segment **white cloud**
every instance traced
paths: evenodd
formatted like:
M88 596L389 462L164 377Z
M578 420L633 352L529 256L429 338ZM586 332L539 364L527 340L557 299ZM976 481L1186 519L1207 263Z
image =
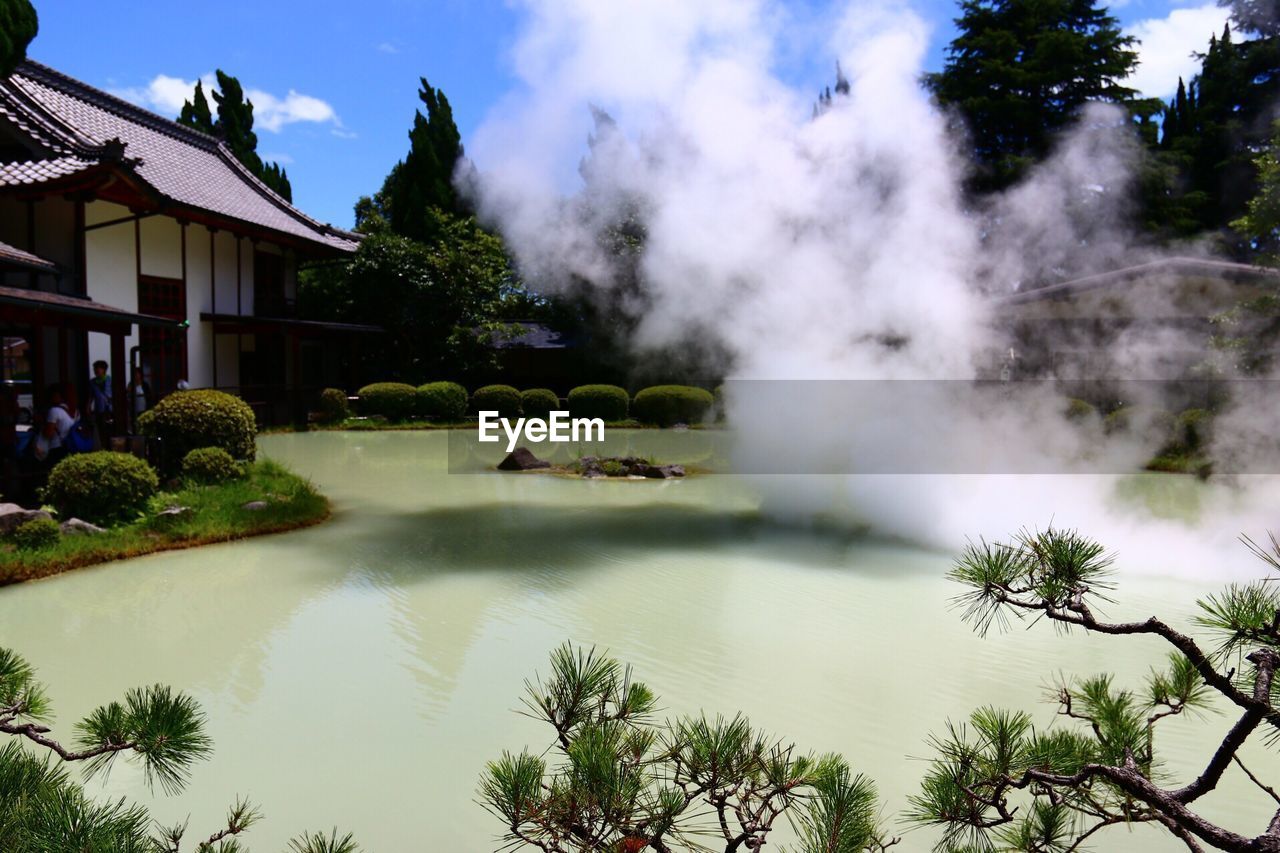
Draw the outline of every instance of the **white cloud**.
M376 49L380 52L388 54L398 54L400 49L390 42L383 42L377 45Z
M282 99L262 90L248 89L245 96L254 104L255 127L275 133L280 131L285 125L300 122L341 125L332 106L319 98L302 94L292 89Z
M1129 34L1136 36L1141 42L1138 48L1140 64L1126 82L1147 96L1168 97L1176 91L1179 76L1186 81L1198 71L1199 63L1192 54L1197 51L1204 52L1212 35L1221 31L1229 16L1229 10L1219 6L1214 1L1198 6L1174 9L1166 17L1149 19L1137 22L1129 28Z
M260 89L247 89L245 95L254 105L255 128L277 134L287 125L301 122L331 125L336 131L342 128L341 121L332 106L324 100L290 89L285 96L280 97ZM186 101L192 98L196 82L159 73L144 87L119 88L112 90L113 94L166 115L177 115ZM207 95L216 88L216 79L210 72L200 78ZM211 109L217 110L210 97Z

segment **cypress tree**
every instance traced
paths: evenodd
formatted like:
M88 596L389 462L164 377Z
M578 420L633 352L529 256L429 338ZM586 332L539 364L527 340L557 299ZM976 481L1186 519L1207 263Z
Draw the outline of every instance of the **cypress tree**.
M410 149L405 158L396 165L386 179L380 196L387 213L387 219L394 232L417 240L428 241L433 236L435 217L429 216L428 211L433 209L450 214L464 213L453 185L454 170L463 153L461 138L453 117L451 106L443 91L432 87L425 78L420 78L419 98L427 113L417 110L409 133Z
M203 89L202 81L197 80L192 100L185 101L177 120L181 124L211 135L217 133L209 104Z
M248 100L238 79L218 69L216 73L217 88L212 91L212 96L217 105L217 119L213 118L201 81L197 81L192 100L185 102L177 119L179 123L220 137L241 164L287 201L292 201L291 187L286 172L276 163L264 163L257 152L257 134L253 131L254 109L252 102Z
M25 57L27 47L38 33L38 19L36 11L28 0L0 0L0 77L7 77Z

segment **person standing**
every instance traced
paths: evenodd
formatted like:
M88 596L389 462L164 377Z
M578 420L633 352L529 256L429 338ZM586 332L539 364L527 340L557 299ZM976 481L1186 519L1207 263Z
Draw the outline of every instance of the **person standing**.
M145 380L143 368L136 366L133 370L132 379L127 389L127 398L130 411L130 428L132 433L137 434L137 424L139 416L153 405L151 388Z
M95 436L95 446L100 447L104 446L112 432L113 420L113 404L111 382L108 372L109 364L104 360L98 360L93 363L93 375L90 380L90 391L89 408L92 413Z
M67 442L68 436L76 422L74 396L68 397L62 386L55 384L49 387L48 392L49 408L34 443L34 455L37 461L50 469L68 453Z

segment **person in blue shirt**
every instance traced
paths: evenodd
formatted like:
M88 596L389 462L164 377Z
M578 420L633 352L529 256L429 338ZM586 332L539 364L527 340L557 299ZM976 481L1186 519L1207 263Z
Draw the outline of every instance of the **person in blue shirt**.
M108 361L98 360L93 363L93 375L89 381L90 392L89 407L92 414L92 422L95 433L95 446L101 447L106 443L112 433L113 419L113 398Z

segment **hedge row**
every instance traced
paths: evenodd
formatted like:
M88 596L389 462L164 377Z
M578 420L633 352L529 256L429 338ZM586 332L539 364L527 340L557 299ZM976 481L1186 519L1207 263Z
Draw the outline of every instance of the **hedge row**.
M527 416L545 418L551 412L561 408L561 401L553 391L543 388L520 391L509 385L489 385L475 390L469 397L462 385L451 382L433 382L415 388L405 383L381 382L365 386L359 390L359 411L366 416L380 416L394 421L423 416L444 421L459 421L468 411L497 411L501 417ZM679 385L662 385L641 389L632 400L624 388L611 385L583 385L570 390L566 408L576 417L599 418L611 422L624 421L630 416L642 422L663 426L681 423L697 423L706 419L716 404L713 394L701 388Z

